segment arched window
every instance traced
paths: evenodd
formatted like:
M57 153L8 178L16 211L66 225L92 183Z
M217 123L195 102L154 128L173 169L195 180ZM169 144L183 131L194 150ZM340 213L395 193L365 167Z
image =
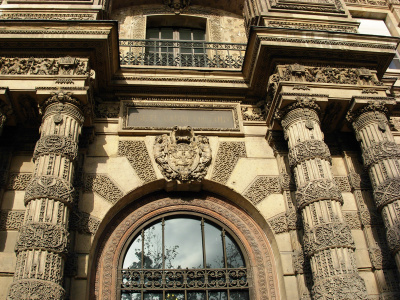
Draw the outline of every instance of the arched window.
M197 214L190 215L165 215L144 225L135 232L126 246L120 261L119 277L120 299L125 300L160 300L164 299L173 300L249 300L246 260L242 253L241 248L233 236L223 225Z

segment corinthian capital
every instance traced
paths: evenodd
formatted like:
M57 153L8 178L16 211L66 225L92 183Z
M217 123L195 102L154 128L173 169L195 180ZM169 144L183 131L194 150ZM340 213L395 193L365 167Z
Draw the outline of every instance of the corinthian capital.
M347 114L346 117L347 121L351 122L351 123L355 121L361 115L368 112L380 112L388 116L389 111L387 107L385 106L388 104L388 100L394 100L390 98L389 97L386 101L384 100L370 100L366 102L366 104L354 110L350 110Z
M68 103L73 105L79 108L80 109L82 109L82 103L77 99L73 97L71 92L66 92L59 90L61 91L53 92L51 93L51 97L44 101L40 107L41 112L43 113L49 105L54 104L64 104Z

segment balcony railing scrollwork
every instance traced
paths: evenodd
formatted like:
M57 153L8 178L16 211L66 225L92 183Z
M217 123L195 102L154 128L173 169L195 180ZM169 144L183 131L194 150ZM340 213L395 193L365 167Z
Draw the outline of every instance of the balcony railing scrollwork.
M121 66L156 66L206 68L241 69L243 62L246 49L246 44L234 43L217 43L198 41L157 40L132 40L122 39L120 42L120 62Z

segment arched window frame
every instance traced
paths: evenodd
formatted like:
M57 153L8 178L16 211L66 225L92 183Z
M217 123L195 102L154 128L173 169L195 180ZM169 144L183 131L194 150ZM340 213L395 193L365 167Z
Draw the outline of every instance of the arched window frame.
M202 228L204 225L203 221L207 220L210 224L218 226L221 230L227 233L234 241L239 250L244 261L245 266L242 268L228 268L227 265L223 268L207 268L207 267L191 269L181 269L185 277L191 271L215 272L224 272L223 276L229 276L230 272L245 272L246 282L240 286L234 287L217 286L214 288L206 287L209 283L205 282L205 288L195 288L185 287L173 289L171 290L184 291L186 300L186 292L195 291L205 291L207 290L205 299L209 300L208 292L213 290L218 291L226 291L227 299L231 299L230 294L233 291L246 291L247 297L249 297L249 284L248 277L249 269L248 267L250 264L247 251L233 231L223 223L212 217L207 215L189 211L178 211L176 212L168 213L159 215L149 220L138 226L127 240L119 256L118 271L118 281L117 286L121 287L122 283L122 276L121 271L127 269L123 269L123 265L125 257L132 243L142 231L157 223L161 220L178 217L189 218L193 217L193 218L202 220ZM165 274L169 272L177 272L179 269L168 269L145 269L154 272L160 272L163 276L162 281L165 281ZM203 255L205 250L204 240L205 234L204 229L201 228L203 241L202 239ZM168 288L164 287L157 290L164 293L162 299L166 299L165 293ZM117 299L121 299L122 288L119 288ZM224 249L224 259L226 259L226 249ZM137 269L131 269L132 273ZM144 299L142 293L141 299Z

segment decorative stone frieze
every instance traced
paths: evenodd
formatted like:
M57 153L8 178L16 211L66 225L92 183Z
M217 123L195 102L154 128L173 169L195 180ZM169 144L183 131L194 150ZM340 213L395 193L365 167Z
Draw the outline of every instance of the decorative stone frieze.
M96 232L100 224L100 220L86 213L78 211L75 211L71 213L70 222L70 230L80 232L78 233L94 235Z
M120 111L120 102L116 103L95 103L97 104L95 107L95 116L98 118L118 118Z
M54 154L64 156L71 160L75 160L77 155L77 151L78 147L76 142L72 138L68 136L48 135L41 138L37 143L34 152L33 158L35 159L39 156L43 155ZM55 116L56 121L57 116Z
M85 60L77 58L72 58L68 56L66 57L53 58L33 57L0 57L0 74L7 75L88 75L89 73L88 63L87 59ZM70 63L64 63L67 59Z
M375 164L380 161L384 159L395 158L400 158L400 149L396 142L388 141L380 141L373 144L367 148L365 148L362 155L365 167L368 168L373 164Z
M304 233L304 249L308 256L312 256L315 252L327 249L334 248L340 248L342 247L354 249L355 246L350 229L345 223L341 222L334 223L324 223L320 225L314 226L312 229L306 226Z
M53 94L53 97L57 104L52 105L47 108L44 113L43 117L44 119L49 116L53 116L53 120L56 121L60 119L60 114L66 114L71 116L82 124L84 120L84 117L81 111L76 109L72 107L63 103L70 103L74 105L78 105L80 106L79 102L78 102L71 97L72 93L60 93L58 94ZM44 105L51 104L47 100L42 107L42 111ZM58 104L57 101L62 101Z
M265 119L261 108L257 107L249 106L242 106L241 109L242 117L244 121L264 121Z
M215 161L214 169L212 175L211 180L219 182L223 184L227 182L231 174L239 159L247 156L246 152L245 143L243 142L220 142Z
M385 206L395 201L400 200L400 177L395 177L397 178L390 178L388 179L378 186L376 188L374 191L374 196L377 208L380 210Z
M26 189L24 200L25 200L25 204L32 200L40 198L48 198L57 200L70 205L73 201L72 195L74 190L70 182L64 179L57 176L42 176L38 177L34 177L29 183Z
M308 140L301 143L296 144L294 147L289 150L289 162L290 166L294 166L299 164L307 160L316 158L320 158L328 161L332 163L330 152L328 147L323 141L315 140Z
M343 200L341 192L336 185L333 180L325 179L314 180L309 182L305 185L300 187L296 192L296 197L298 208L301 209L308 205L317 201L325 200L329 199L330 200L337 201L343 205Z
M275 234L283 233L288 231L288 226L286 221L286 217L285 213L281 213L267 220L273 230Z
M112 204L115 204L118 200L122 198L123 194L121 190L112 179L110 179L108 175L102 174L86 174L84 182L84 192L94 192L101 196L106 200Z
M59 253L65 253L68 248L68 238L69 234L65 227L60 225L56 225L47 223L28 223L20 228L19 234L19 238L16 244L15 248L17 252L25 250L34 249L40 249L52 251Z
M361 223L359 215L357 211L349 211L347 212L343 212L343 215L347 225L348 225L350 229L354 230L361 229Z
M157 178L151 162L150 157L146 145L144 141L129 141L123 140L125 141L119 141L118 148L118 156L125 156L128 160L136 173L143 182L148 182L156 180Z
M32 174L30 173L11 173L9 176L8 180L7 189L10 190L25 190L28 184L32 178Z
M387 240L389 248L392 253L398 253L400 250L400 223L396 223L392 226L388 227L387 232Z
M19 230L24 220L24 216L25 212L23 211L11 211L1 210L0 213L0 230Z
M209 164L211 163L211 149L209 143L208 138L204 136L195 136L191 127L181 127L175 126L169 136L165 134L156 137L153 149L154 158L163 175L168 181L175 180L182 182L201 181L207 174Z
M280 194L282 189L280 183L279 177L265 176L259 176L245 189L244 196L250 200L253 204L257 204L262 201L267 197L272 194Z
M351 186L349 182L349 180L347 176L335 176L334 179L336 185L342 193L343 192L351 192Z

